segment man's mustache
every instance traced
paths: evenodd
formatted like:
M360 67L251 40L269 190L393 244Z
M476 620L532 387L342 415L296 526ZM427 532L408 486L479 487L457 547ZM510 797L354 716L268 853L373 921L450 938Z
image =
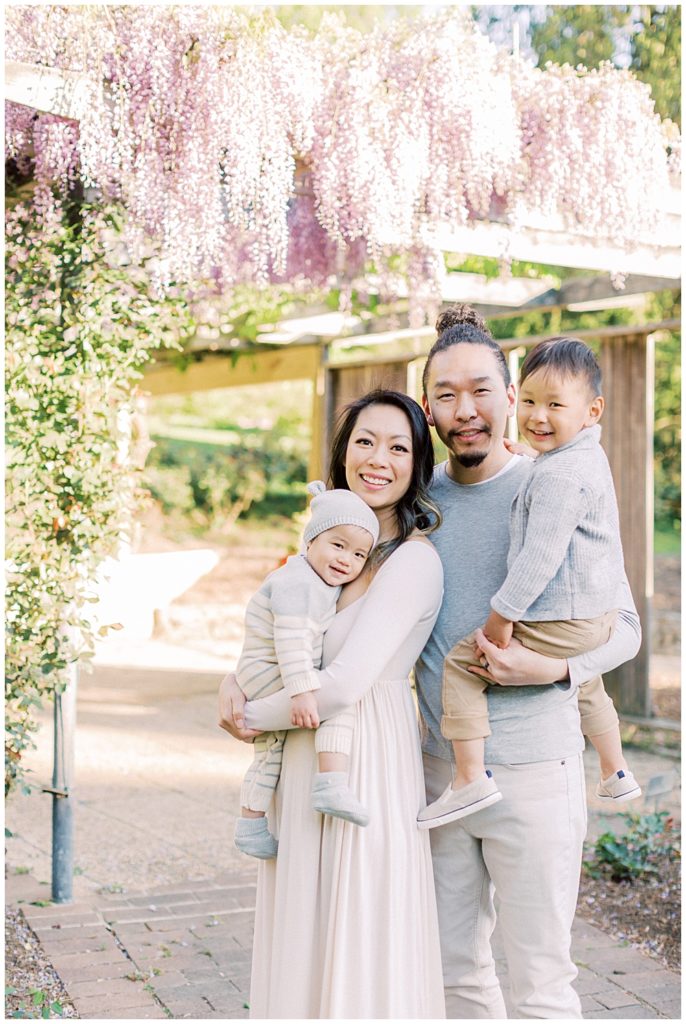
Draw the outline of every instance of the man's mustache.
M461 430L451 430L447 433L449 438L455 437L459 439L460 433L464 430L478 430L489 435L491 434L491 430L486 424L475 424L469 427L461 428Z

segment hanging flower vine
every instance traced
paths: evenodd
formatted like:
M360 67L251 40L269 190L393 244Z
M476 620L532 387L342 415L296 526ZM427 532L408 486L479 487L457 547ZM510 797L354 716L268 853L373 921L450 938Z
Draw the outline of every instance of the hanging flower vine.
M629 247L659 229L659 201L675 171L677 140L667 138L646 87L629 74L607 66L595 71L550 66L542 71L493 47L459 7L412 20L398 18L363 35L334 16L325 17L316 35L283 28L269 9L178 6L32 6L7 9L7 57L82 74L88 98L78 125L8 104L7 152L20 162L33 148L38 180L53 183L78 170L84 182L127 209L126 237L133 256L144 251L150 236L159 242L162 259L155 272L158 283L209 278L226 286L243 281L284 280L290 273L332 276L347 266L353 243L378 265L388 253L405 253L407 267L427 267L439 257L434 238L439 229L466 225L493 212L516 223L530 211L559 218L566 227ZM307 168L311 199L300 203L293 197L296 162Z
M130 522L138 475L121 418L134 411L140 370L157 347L176 345L191 329L186 303L177 297L154 298L144 269L122 261L116 210L96 208L66 200L53 202L38 214L35 206L20 202L9 212L6 224L6 496L7 561L6 602L6 790L12 786L23 773L22 754L31 741L34 708L65 682L67 665L92 654L96 626L84 610L96 597L94 582L103 559L116 552Z

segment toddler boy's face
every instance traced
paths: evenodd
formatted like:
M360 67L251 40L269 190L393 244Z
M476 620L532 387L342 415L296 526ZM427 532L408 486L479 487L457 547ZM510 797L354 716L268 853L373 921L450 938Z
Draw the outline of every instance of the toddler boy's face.
M362 527L347 524L334 527L319 534L308 544L306 556L308 563L327 585L337 586L346 584L357 578L364 567L373 545L373 539L370 533Z
M520 433L524 441L542 453L556 449L572 440L583 428L592 426L600 419L604 406L603 398L592 394L588 381L583 376L564 376L555 372L537 371L526 378L521 386L518 399L517 416Z

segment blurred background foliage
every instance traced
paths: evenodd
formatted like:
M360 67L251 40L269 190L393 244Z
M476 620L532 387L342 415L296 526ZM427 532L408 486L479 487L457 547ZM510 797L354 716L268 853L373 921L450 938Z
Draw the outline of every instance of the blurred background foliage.
M472 15L485 33L500 45L512 45L515 28L518 33L521 53L542 67L547 61L597 68L602 61L612 61L616 66L629 69L642 81L650 85L658 114L681 125L681 5L528 5L474 5Z
M155 445L147 461L142 481L167 517L170 531L220 537L229 533L237 518L257 520L291 517L304 507L310 439L311 382L295 381L275 385L265 384L156 398L150 401L150 436Z

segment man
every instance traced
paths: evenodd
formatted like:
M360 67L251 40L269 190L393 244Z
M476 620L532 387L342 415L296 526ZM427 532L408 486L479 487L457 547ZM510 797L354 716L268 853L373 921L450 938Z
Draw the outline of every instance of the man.
M506 1011L495 972L490 940L495 923L493 890L504 944L515 1016L522 1018L581 1018L580 1004L571 984L578 973L570 957L571 929L577 898L586 815L581 733L576 698L577 684L634 656L640 644L640 629L627 582L618 598L619 620L613 639L601 649L566 661L543 657L513 645L502 652L479 633L485 678L533 685L489 686L489 716L492 734L486 741L486 762L496 778L504 799L479 812L431 831L448 1018L503 1018ZM456 642L486 622L492 597L506 576L511 501L532 467L530 460L510 453L503 442L508 417L514 412L515 398L505 357L474 311L459 306L445 312L438 323L439 338L428 357L424 373L423 409L448 450L448 461L436 468L432 494L444 517L441 527L430 536L443 562L445 595L438 621L415 669L419 704L425 726L424 759L428 801L436 799L451 781L451 744L440 735L442 663Z

